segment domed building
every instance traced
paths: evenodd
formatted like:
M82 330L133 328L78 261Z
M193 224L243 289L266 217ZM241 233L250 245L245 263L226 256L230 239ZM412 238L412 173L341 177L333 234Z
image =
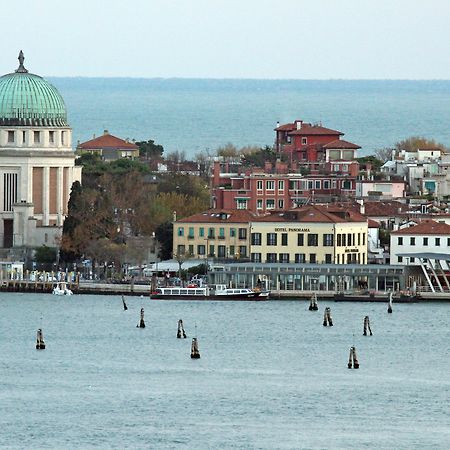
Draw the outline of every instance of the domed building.
M72 131L68 124L65 103L57 89L41 77L31 73L24 67L24 58L22 50L19 55L19 66L16 71L0 77L0 247L6 248L19 247L58 246L67 209L71 188L74 181L81 181L81 168L74 165L75 157L71 144Z

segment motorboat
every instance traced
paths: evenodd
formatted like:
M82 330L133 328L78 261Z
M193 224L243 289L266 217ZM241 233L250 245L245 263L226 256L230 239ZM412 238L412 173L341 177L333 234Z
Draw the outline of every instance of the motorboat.
M52 293L54 294L52 295L60 295L58 296L67 295L73 295L73 292L67 287L67 283L65 282L58 282L53 289Z

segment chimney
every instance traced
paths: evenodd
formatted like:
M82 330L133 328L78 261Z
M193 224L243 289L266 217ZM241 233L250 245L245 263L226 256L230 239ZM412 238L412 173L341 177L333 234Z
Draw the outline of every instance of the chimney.
M173 211L173 222L176 222L177 220L177 212L175 211Z
M301 129L302 125L302 120L295 120L296 129L299 130Z
M108 130L104 130L104 135L108 135L109 134Z
M97 138L96 137L95 132L93 135L93 139Z
M216 187L220 185L220 161L214 161L213 168L213 178L212 183L213 181L213 187Z
M277 120L276 127L277 129L280 125L280 122L278 121Z

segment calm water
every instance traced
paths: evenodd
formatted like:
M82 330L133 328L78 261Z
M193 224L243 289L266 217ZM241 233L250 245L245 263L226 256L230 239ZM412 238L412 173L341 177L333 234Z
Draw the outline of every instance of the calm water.
M120 298L82 295L66 298L44 295L0 294L0 447L10 449L169 448L192 449L328 449L448 449L450 445L449 415L450 379L448 303L396 305L392 315L387 315L385 304L319 302L320 312L308 312L306 302L289 301L256 303L222 302L159 302L137 297L127 299L129 311L123 312ZM183 318L189 338L196 323L202 359L193 361L189 356L190 340L175 339L178 318ZM359 370L347 370L348 351L353 342L356 346L361 366ZM39 352L34 349L35 330L42 324L48 349ZM321 325L323 308L331 305L335 326L327 329ZM363 316L369 314L374 337L362 337ZM147 329L136 329L141 306L145 307Z
M74 130L74 143L90 139L94 133L98 136L105 129L118 136L140 139L152 138L164 145L166 151L181 150L192 156L200 150L213 149L230 142L238 146L273 144L276 121L286 123L298 118L313 122L322 122L324 126L337 129L345 133L344 138L363 147L361 154L370 154L374 149L393 145L398 140L415 135L421 135L435 139L450 147L450 81L363 81L249 80L149 79L55 78L51 80L61 92L67 104L70 123Z

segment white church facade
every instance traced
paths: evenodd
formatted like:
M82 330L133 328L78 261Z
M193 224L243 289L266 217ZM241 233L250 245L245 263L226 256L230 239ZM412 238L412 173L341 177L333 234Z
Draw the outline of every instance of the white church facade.
M25 69L23 53L19 54L19 68L14 72L0 77L0 248L18 247L30 248L46 245L50 247L58 246L64 220L67 214L68 202L73 181L81 181L81 167L75 166L75 156L72 146L72 131L67 121L67 115L64 100L54 86L39 76L30 73Z

